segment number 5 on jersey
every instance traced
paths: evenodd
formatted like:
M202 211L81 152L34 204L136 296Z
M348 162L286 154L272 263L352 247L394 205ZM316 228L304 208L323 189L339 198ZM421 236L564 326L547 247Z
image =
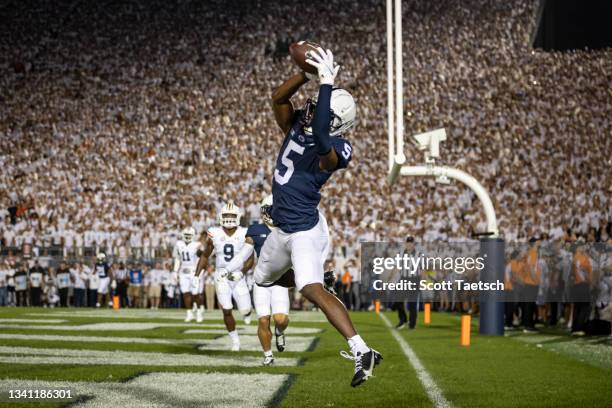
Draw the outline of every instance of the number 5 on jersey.
M287 168L283 176L278 169L275 170L274 175L274 179L278 184L283 185L287 183L290 179L293 174L294 170L294 164L292 160L288 158L289 154L293 151L301 155L304 153L305 147L301 146L292 140L291 140L285 149L282 155L281 160L282 164Z

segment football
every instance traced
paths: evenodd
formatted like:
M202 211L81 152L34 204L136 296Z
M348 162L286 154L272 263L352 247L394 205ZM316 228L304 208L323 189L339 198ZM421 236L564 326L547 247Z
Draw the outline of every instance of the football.
M289 52L293 60L303 71L308 72L314 74L317 72L316 68L306 62L307 56L306 57L307 52L308 52L322 46L318 44L310 41L297 41L299 42L292 43L289 48Z

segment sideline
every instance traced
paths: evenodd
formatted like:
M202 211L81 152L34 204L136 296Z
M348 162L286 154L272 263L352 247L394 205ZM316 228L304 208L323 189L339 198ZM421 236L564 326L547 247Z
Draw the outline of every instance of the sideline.
M383 313L379 313L381 318L395 339L399 344L406 357L416 372L417 376L433 405L437 408L452 408L452 404L445 398L442 392L423 365L413 350L406 341L393 326L387 317Z

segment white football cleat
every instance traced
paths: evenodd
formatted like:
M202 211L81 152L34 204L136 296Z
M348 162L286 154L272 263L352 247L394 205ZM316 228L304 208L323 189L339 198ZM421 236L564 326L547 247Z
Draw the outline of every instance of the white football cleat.
M204 315L203 311L200 309L199 308L196 312L196 322L200 323L201 322L204 320L203 314Z
M238 352L236 351L240 351L240 342L233 341L232 348L231 346L231 351Z
M191 322L193 319L194 318L192 310L187 310L185 321L186 322Z
M270 366L274 364L274 357L272 356L264 356L263 366Z
M249 314L244 316L244 322L246 325L250 325L250 324L252 320L251 313Z

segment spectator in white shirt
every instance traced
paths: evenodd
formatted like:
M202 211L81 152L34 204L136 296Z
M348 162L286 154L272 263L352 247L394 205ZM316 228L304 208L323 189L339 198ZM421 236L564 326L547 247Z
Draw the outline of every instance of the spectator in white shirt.
M83 269L82 264L78 263L74 263L70 269L70 278L74 288L74 307L82 307L86 306L86 287L87 275Z

